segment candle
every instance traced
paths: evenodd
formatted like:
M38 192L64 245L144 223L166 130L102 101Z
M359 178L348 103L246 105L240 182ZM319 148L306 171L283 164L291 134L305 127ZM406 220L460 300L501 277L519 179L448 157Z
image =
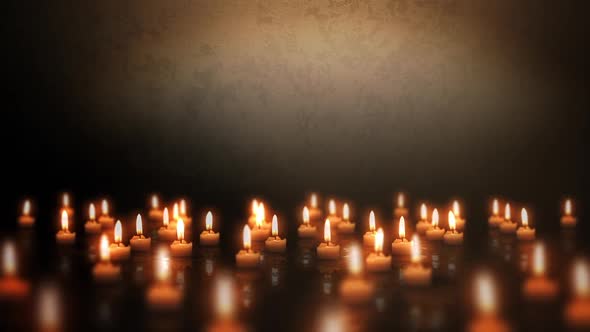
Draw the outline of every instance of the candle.
M317 230L315 226L311 226L310 223L310 213L309 209L305 206L304 205L302 216L303 223L298 227L298 233L299 237L304 238L315 238L317 233Z
M259 206L259 204L257 200L255 199L254 198L251 204L251 212L250 216L248 220L248 224L251 228L255 227L256 223Z
M350 219L350 213L349 206L346 202L343 206L342 218L342 222L339 223L337 227L338 227L338 231L343 234L350 234L354 233L355 227L355 223L351 222Z
M478 311L476 318L469 324L467 331L472 332L509 332L510 330L509 326L501 319L497 317L496 308L496 299L493 281L491 277L486 273L482 273L476 277L475 290L476 301L475 305Z
M310 199L310 208L309 210L310 218L314 220L318 220L322 216L322 212L318 207L318 199L316 194L312 192Z
M30 292L30 284L17 276L17 264L16 249L14 243L10 241L4 243L2 250L2 269L3 275L0 281L0 300L19 300L25 298Z
M109 215L109 205L107 200L103 199L101 203L101 215L98 220L101 225L106 228L112 228L114 225L114 218Z
M265 211L264 204L260 203L258 206L258 210L256 216L256 223L254 229L251 230L252 240L257 241L263 241L267 239L270 233L270 229L267 227L265 227Z
M110 252L110 258L114 261L119 261L128 259L130 255L130 248L124 245L122 241L122 225L120 220L117 220L114 229L114 243L111 243L109 248Z
M417 233L422 235L426 234L427 230L431 229L432 225L427 220L427 214L428 216L427 208L426 204L422 203L420 209L420 219L417 223L416 225L416 229Z
M163 211L160 208L159 200L158 196L154 194L154 195L151 196L151 207L149 211L149 217L154 219L158 219L162 218Z
M348 262L348 267L349 273L348 277L344 279L340 285L340 294L344 301L348 303L355 303L355 304L368 302L371 298L374 291L374 286L362 277L362 256L360 247L357 245L352 245L349 252Z
M335 201L332 198L329 202L328 211L329 211L328 218L329 219L332 226L338 226L338 222L339 224L341 222L341 218L337 215L337 210Z
M317 248L317 255L318 259L323 260L334 260L340 258L340 246L332 243L331 240L331 224L330 219L326 219L324 227L324 241Z
M88 219L85 224L84 226L85 228L85 232L89 234L100 234L101 230L101 225L96 219L96 213L94 204L91 203L89 206L88 215Z
M503 233L510 234L514 234L516 230L517 226L517 224L511 221L511 215L510 204L506 202L505 209L505 220L504 222L500 224L500 231Z
M192 218L188 215L187 210L187 204L185 199L181 199L179 205L179 214L185 224L189 224L192 222Z
M75 241L75 233L69 231L69 221L68 214L66 210L62 210L61 215L61 229L56 235L56 239L58 244L63 245L72 245Z
M265 242L265 247L267 251L277 253L283 253L286 248L286 239L280 239L278 232L278 220L276 215L273 215L271 231L271 235Z
M62 210L65 210L66 212L69 216L73 216L74 212L70 205L71 204L70 197L68 193L63 193L62 198Z
M415 233L411 242L411 264L406 267L402 270L402 277L405 284L412 286L425 286L430 285L431 281L432 273L432 269L424 267L421 263L420 241L418 235Z
M497 227L504 222L504 218L502 218L499 214L499 204L498 199L493 199L492 208L492 215L488 218L488 222L490 226L495 227Z
M573 272L573 292L574 297L567 305L565 311L566 322L570 326L578 328L590 328L590 269L586 261L582 260L579 260L574 263Z
M260 261L260 254L251 250L251 231L248 225L245 225L243 231L243 249L239 251L236 255L236 262L238 267L243 268L253 268L258 266Z
M432 223L432 228L426 231L426 236L428 240L437 241L438 241L442 240L445 232L445 230L441 228L439 228L439 214L437 209L435 208L432 213L431 221Z
M454 199L452 208L456 223L456 229L460 231L462 231L464 228L465 223L465 219L461 217L461 214L459 202L455 200Z
M375 238L376 234L375 230L376 228L376 224L374 211L371 210L369 216L369 231L364 234L363 238L363 242L365 246L370 247L374 247Z
M215 280L213 301L214 303L214 308L217 318L207 330L209 332L243 332L245 330L240 323L235 321L233 317L234 315L236 299L234 293L234 283L231 277L225 275L221 275Z
M170 246L170 250L171 256L176 257L188 257L192 255L192 242L185 242L185 233L184 220L180 217L177 222L177 239Z
M200 244L203 246L217 246L219 241L219 233L215 233L212 228L213 222L213 217L211 211L208 211L206 215L205 222L205 231L203 231L200 235Z
M517 238L520 240L530 241L535 239L535 229L529 227L528 218L528 214L525 208L522 208L521 213L521 220L522 226L518 228L517 232L516 230Z
M566 200L564 204L564 213L562 217L561 218L561 225L565 227L572 227L576 225L577 221L576 217L572 215L572 204L571 199L566 199Z
M27 198L23 203L22 209L22 213L18 219L19 225L25 227L30 227L34 224L35 220L35 217L31 215L31 201Z
M444 236L444 240L445 244L452 245L459 245L463 243L463 234L457 231L456 228L456 219L455 215L453 211L449 211L448 215L448 219L449 231L446 232Z
M384 236L383 229L379 228L375 235L374 246L374 252L370 253L366 259L366 263L368 271L373 272L382 272L390 270L391 266L391 257L383 255L383 248Z
M119 279L120 273L120 267L113 265L110 261L110 251L109 244L107 236L104 233L101 237L100 242L99 252L100 256L100 260L93 268L93 273L94 279L98 282L105 283L109 283L115 281Z
M177 238L176 229L172 227L169 223L169 216L168 209L164 207L162 221L163 219L163 225L158 231L158 237L163 240L168 241L173 241Z
M172 221L170 226L172 226L175 230L176 228L176 224L179 218L180 218L179 207L178 203L174 203L172 210L173 212Z
M154 262L155 270L155 283L151 285L147 292L147 301L150 308L154 310L164 310L164 311L177 309L181 303L183 294L180 289L176 287L169 281L170 277L170 260L168 254L164 248L160 248Z
M403 216L400 218L398 232L398 238L393 241L392 246L392 255L409 255L411 252L411 241L406 240L405 227L405 221Z
M545 301L554 299L557 295L558 291L558 287L557 283L549 279L545 275L545 251L543 243L536 243L533 252L533 276L526 280L523 289L524 296L528 299L531 300Z
M396 201L396 206L394 210L394 217L397 218L408 215L408 211L406 207L405 206L405 197L403 193L398 193Z
M151 247L151 238L146 238L143 234L142 218L139 213L136 218L136 235L131 238L130 242L130 246L133 251L144 252L149 251Z

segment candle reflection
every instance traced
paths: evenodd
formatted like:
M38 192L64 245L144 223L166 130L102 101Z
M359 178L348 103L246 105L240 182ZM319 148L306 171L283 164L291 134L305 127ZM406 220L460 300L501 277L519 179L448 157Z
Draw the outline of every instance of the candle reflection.
M40 331L49 332L56 332L61 330L61 303L59 293L60 293L56 286L47 284L40 286L38 298L37 312L38 318L38 327Z

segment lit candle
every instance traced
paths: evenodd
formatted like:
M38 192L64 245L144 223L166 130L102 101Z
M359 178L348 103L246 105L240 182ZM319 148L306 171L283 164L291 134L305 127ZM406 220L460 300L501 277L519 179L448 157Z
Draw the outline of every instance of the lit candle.
M251 213L248 220L248 225L252 228L254 228L256 225L257 216L259 207L259 204L257 200L255 199L253 199L251 205Z
M412 286L425 286L430 285L431 281L432 273L432 269L424 267L421 262L420 242L417 234L415 234L411 242L411 264L410 264L402 270L402 277L405 284Z
M176 228L176 223L180 217L179 207L178 203L174 203L172 210L172 220L171 222L174 229Z
M185 224L186 225L190 225L192 221L192 218L188 215L187 208L187 204L185 199L181 199L179 205L179 214Z
M506 332L510 331L509 326L501 319L497 315L495 290L492 278L487 273L483 273L477 276L475 284L475 293L476 301L475 305L478 311L476 318L469 324L467 331L472 332Z
M514 234L516 230L517 226L517 224L511 220L511 214L510 205L508 202L505 206L505 220L500 225L500 231L503 233L510 234Z
M499 215L499 203L498 199L493 199L492 206L492 214L488 219L489 225L493 227L497 227L504 222L504 218L503 217Z
M533 300L545 301L554 299L557 295L558 291L558 286L556 282L550 279L545 276L545 249L543 243L536 243L533 252L533 264L532 268L533 272L533 276L526 280L523 289L524 296L528 299Z
M334 260L340 258L340 246L332 243L331 240L331 226L330 219L326 219L324 226L324 242L320 243L320 244L317 248L317 255L318 259L325 260Z
M431 229L432 225L428 221L427 219L428 213L426 204L422 203L420 209L420 219L417 223L416 225L416 229L417 233L422 235L426 234L427 230Z
M452 208L454 216L455 214L456 229L460 231L462 231L464 228L465 223L465 219L461 217L461 211L459 202L455 199L453 202Z
M449 245L459 245L463 243L463 233L458 232L456 229L456 219L455 215L453 211L449 211L448 215L448 219L449 231L446 232L444 236L444 242Z
M342 222L339 223L337 227L338 227L338 231L343 234L350 234L354 233L355 227L355 223L351 222L350 219L350 211L349 206L346 202L343 206L342 215Z
M163 240L168 241L173 241L177 238L176 229L172 227L169 223L169 216L168 209L164 207L162 221L163 219L163 225L158 231L158 237Z
M309 210L310 218L314 220L318 220L322 216L322 212L318 207L318 199L317 194L313 193L312 193L310 197L310 206Z
M248 225L245 225L243 231L243 249L239 251L236 255L236 262L238 267L243 268L253 268L258 266L260 261L260 254L251 250L251 231Z
M374 247L375 238L376 234L376 224L374 211L371 210L369 216L369 231L366 232L363 237L363 242L365 246L370 247Z
M170 250L171 256L176 257L188 257L192 255L192 242L185 241L185 229L184 220L180 217L177 222L177 239L170 246Z
M94 279L98 282L109 283L118 280L120 275L120 267L113 265L110 261L110 250L109 245L108 238L104 233L101 237L100 242L99 252L100 256L100 260L93 268L93 273Z
M264 204L260 203L258 206L258 211L256 215L256 223L255 228L251 230L252 240L255 241L263 241L267 239L270 233L270 229L264 225L265 223L265 211Z
M398 193L396 201L396 206L394 210L394 217L397 218L408 215L408 211L406 207L405 206L405 197L403 193Z
M200 235L200 244L203 246L214 246L218 245L219 239L219 233L215 233L213 230L213 217L211 211L208 211L206 215L205 222L205 231L203 231Z
M426 231L426 236L428 240L437 241L439 241L443 239L445 232L445 230L439 227L439 214L437 209L435 208L432 213L431 221L432 223L432 228Z
M136 251L145 252L150 250L151 246L151 238L146 238L143 234L142 216L139 213L136 218L136 235L131 238L130 242L131 250Z
M63 193L62 198L62 210L65 210L66 212L69 216L73 216L74 212L74 211L71 206L71 204L70 197L68 193Z
M215 322L206 330L209 332L242 332L246 330L238 322L233 319L236 299L234 293L234 283L230 276L222 275L217 277L214 287L215 293L213 298L215 311L217 318Z
M373 272L380 272L389 271L391 267L391 257L383 255L383 250L384 236L383 229L379 228L375 235L374 246L374 251L367 256L366 262L368 271Z
M590 269L586 261L582 260L579 260L574 263L573 272L573 292L574 297L567 305L565 311L565 315L568 325L578 328L590 328Z
M181 303L183 294L180 289L174 286L170 281L170 261L168 253L164 248L160 248L154 262L155 270L155 282L150 287L147 292L147 302L150 308L154 310L162 310L164 311L177 309Z
M273 215L272 222L271 231L271 235L265 242L265 247L267 251L277 253L283 253L286 248L286 239L280 239L278 231L278 220L276 215Z
M101 225L96 219L96 214L95 207L93 203L92 202L89 206L88 213L88 219L85 224L85 232L88 234L100 234L101 230Z
M392 246L392 255L410 255L411 251L411 241L406 240L405 225L405 221L403 216L400 218L398 232L398 238L393 241Z
M62 210L61 215L61 228L56 235L56 240L58 244L65 245L72 245L75 241L75 233L69 231L69 221L68 214L66 210Z
M561 218L561 225L565 227L572 227L576 225L577 221L576 217L572 215L572 203L571 199L566 199L565 203L564 204L564 213L562 217Z
M162 218L163 211L160 208L160 204L158 196L154 194L154 195L151 196L151 206L149 212L149 217L154 219L158 219Z
M522 208L521 213L521 220L522 226L518 228L517 232L516 232L518 240L524 240L528 241L536 239L535 238L535 229L529 227L528 216L528 214L525 208Z
M110 249L110 258L114 261L119 261L128 259L130 255L130 247L124 245L122 241L122 225L120 220L117 220L114 229L114 242L110 244L109 251Z
M30 227L34 224L35 220L35 217L31 215L31 202L28 198L23 202L22 209L22 214L19 216L18 221L20 226L26 227Z
M3 275L0 281L0 300L19 300L25 298L30 292L30 284L17 276L17 264L16 249L13 242L8 241L4 243L2 250L2 269Z
M310 212L309 210L305 205L303 209L302 218L303 222L302 223L298 228L298 233L299 237L304 238L315 238L317 233L317 230L315 226L311 226L310 223Z
M344 279L340 285L340 294L344 301L348 303L365 303L370 300L374 291L374 288L372 284L363 278L362 273L362 255L360 247L356 245L352 245L349 251L348 262L348 269L349 273L348 277Z
M101 215L98 220L102 227L108 228L112 228L114 225L114 218L109 215L109 204L107 200L103 199L101 203Z
M337 215L337 211L336 204L335 200L331 199L329 201L328 207L329 215L328 213L328 218L330 221L331 226L336 226L336 228L341 221L341 218Z

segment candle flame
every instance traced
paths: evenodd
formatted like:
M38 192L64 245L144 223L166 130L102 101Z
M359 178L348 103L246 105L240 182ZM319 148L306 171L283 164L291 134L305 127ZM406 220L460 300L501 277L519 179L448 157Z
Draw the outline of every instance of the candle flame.
M169 213L167 208L164 208L163 213L163 225L166 227L168 227L169 223Z
M181 216L179 216L179 207L178 203L174 203L173 208L173 220L179 220L177 219Z
M451 231L455 231L456 229L456 221L455 214L452 212L454 211L449 211L448 216L448 222L449 228Z
M415 235L412 237L411 246L411 259L412 263L420 263L421 259L420 243L419 238L417 234L413 234Z
M68 232L69 227L68 215L65 209L63 209L61 215L61 227L62 231L67 232Z
M13 276L16 274L17 266L17 262L15 245L12 241L8 241L4 243L3 250L3 274L6 276Z
M481 273L477 278L475 284L476 304L481 314L490 315L496 313L496 299L493 280L487 273Z
M510 221L511 220L511 216L510 205L509 203L506 203L505 208L505 217L504 217L506 221Z
M99 251L101 261L106 262L108 262L110 259L109 243L108 238L106 234L101 235Z
M117 244L122 242L122 224L120 220L117 220L115 225L114 232L114 242L117 243Z
M213 221L213 217L211 211L208 211L206 215L205 221L206 223L206 229L207 231L211 231L212 229Z
M573 278L574 278L573 282L574 294L579 297L586 297L590 296L590 272L589 267L586 261L582 260L578 260L574 265L574 271Z
M499 213L499 203L498 199L494 199L492 205L492 212L494 216L497 216Z
M398 232L400 239L404 239L406 237L405 226L405 220L403 216L401 217L400 218Z
M420 219L423 220L427 220L427 208L426 204L422 203L420 209Z
M326 219L324 227L324 240L327 244L331 243L331 231L330 220L328 219Z
M101 211L103 215L108 216L109 214L109 208L108 201L105 199L103 199L101 203Z
M522 208L521 211L521 222L523 227L528 227L529 225L528 218L528 214L525 208Z
M182 218L179 218L177 222L177 228L176 226L177 234L177 240L182 242L183 240L184 242L185 234L185 227L184 222Z
M375 215L374 211L371 210L369 216L369 231L374 232L375 232L376 226Z
M329 202L329 214L332 215L336 215L336 204L334 200L332 198Z
M185 199L181 199L179 209L180 210L179 212L181 216L186 216L187 211L186 208L186 203Z
M572 213L572 204L571 199L567 199L565 202L565 206L564 209L565 215L570 216Z
M439 213L437 209L435 208L432 213L432 226L436 228L439 224Z
M243 231L243 246L245 250L250 250L251 246L251 231L248 225L245 225Z
M361 250L358 245L354 244L352 246L351 244L348 260L348 266L349 272L353 275L359 275L362 271L362 259Z
M303 224L308 225L309 225L310 219L309 210L306 205L305 207L304 205L303 212Z
M151 198L151 205L153 209L158 209L159 207L159 201L158 196L154 194Z
M310 204L312 208L317 208L318 203L317 202L317 195L314 193L311 195Z
M143 235L142 218L140 214L138 214L136 218L136 235L140 236Z
M95 205L92 203L90 203L88 212L89 220L95 220L96 218L96 214Z
M23 215L28 216L30 214L31 208L31 203L28 199L24 201L23 206L23 212L22 210Z
M399 208L403 208L405 204L405 198L403 193L399 193L397 197L397 205Z
M458 201L454 199L452 209L455 216L456 217L460 217L460 206Z
M256 216L256 225L259 229L260 228L265 220L265 207L263 203L261 203L263 202L259 203Z
M349 206L346 202L343 206L343 213L342 211L343 219L345 220L349 220L350 216L350 213Z
M168 251L164 247L160 247L158 251L156 258L156 263L155 261L156 269L155 273L156 275L156 279L161 282L165 282L169 279L170 271L170 261Z
M278 237L278 219L276 215L277 214L273 215L271 227L271 232L272 236L277 237Z
M255 216L257 215L258 211L258 201L255 199L253 199L251 205L251 214Z
M64 193L62 196L62 203L63 207L69 207L70 203L69 193L68 195L68 193Z
M536 243L534 248L533 257L533 272L535 276L542 276L545 272L545 249L543 244L541 243Z
M231 277L225 275L221 275L216 281L215 289L216 294L215 301L215 308L217 315L221 318L227 319L233 315L234 309L235 298L233 290L234 286Z
M382 253L383 249L384 235L383 229L381 228L379 228L376 233L375 236L374 245L374 249L377 254Z

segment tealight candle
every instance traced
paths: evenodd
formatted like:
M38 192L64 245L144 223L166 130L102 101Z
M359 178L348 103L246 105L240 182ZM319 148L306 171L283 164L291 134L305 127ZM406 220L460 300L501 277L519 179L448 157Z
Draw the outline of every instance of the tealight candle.
M586 261L579 260L574 263L573 274L573 289L574 297L567 305L565 311L565 317L568 325L577 328L590 328L590 269Z
M398 193L396 201L396 206L394 210L394 216L395 218L399 218L403 216L407 216L408 214L408 210L405 206L405 197L403 193Z
M465 219L461 217L460 205L458 201L454 200L453 202L452 209L454 216L455 214L456 225L456 229L460 231L464 230L465 223Z
M66 210L62 210L61 215L61 229L56 235L56 239L58 244L63 245L72 245L75 241L75 233L69 231L69 221L68 214Z
M445 229L439 228L439 214L437 209L435 208L432 213L431 221L432 223L432 228L426 231L426 236L428 240L435 241L439 241L443 239L445 233Z
M343 280L340 286L340 294L344 301L348 303L355 303L355 304L368 302L371 298L374 291L373 285L362 277L362 257L361 250L358 245L353 245L349 250L348 264L349 276Z
M107 200L103 199L101 203L101 215L98 220L102 227L108 228L112 228L114 225L114 218L109 215L109 204Z
M163 211L160 208L159 200L158 196L154 194L154 195L151 196L151 207L149 211L149 218L156 219L161 219L163 215Z
M503 217L499 215L499 204L498 199L494 199L492 205L492 215L488 218L488 222L490 226L494 227L498 227L504 222L504 218Z
M214 246L218 245L219 239L219 233L215 233L212 228L213 222L213 217L211 211L208 211L206 215L205 222L205 231L203 231L200 235L200 244L203 246Z
M84 226L85 228L85 232L89 234L100 234L101 230L101 225L96 219L96 214L95 207L93 203L92 202L89 206L88 215L88 219L85 224Z
M314 220L318 220L322 216L322 212L318 207L318 201L316 193L312 193L310 199L310 206L309 210L310 218Z
M428 213L426 204L422 203L420 209L420 219L417 223L416 225L416 229L417 233L422 235L426 234L427 230L431 229L432 225L428 222L427 217Z
M517 224L516 223L511 221L511 214L510 205L508 202L505 206L505 221L500 224L500 230L502 233L509 234L514 234L516 230L517 226Z
M265 211L263 203L258 204L258 211L256 215L256 223L255 227L251 231L252 241L263 241L267 239L270 233L270 229L264 226L265 222Z
M281 239L278 234L278 220L276 215L273 215L271 231L271 235L265 242L265 247L267 251L277 253L281 253L285 252L286 248L286 239Z
M526 280L523 289L524 296L528 299L531 300L545 301L554 299L557 295L558 291L558 287L557 283L549 279L545 275L545 254L544 245L540 243L536 243L534 248L533 257L533 276Z
M154 310L173 310L178 308L182 301L183 294L180 289L176 287L169 281L170 277L170 260L168 254L164 248L160 248L157 255L154 263L155 269L155 276L156 282L152 285L150 287L147 292L147 302L149 307Z
M337 210L335 201L332 198L330 201L329 199L328 210L329 214L328 215L328 219L329 219L332 226L338 226L342 219L337 215Z
M449 231L446 232L444 236L444 240L445 244L452 245L459 245L463 243L463 234L457 231L456 228L456 218L453 211L449 211L448 215L448 219Z
M248 225L245 225L243 231L243 249L239 251L236 255L236 262L238 267L243 268L253 268L258 266L260 261L260 254L251 250L251 231Z
M392 246L392 255L410 255L411 251L411 241L406 240L405 225L405 221L403 216L400 218L398 232L398 238L393 241Z
M355 227L355 223L351 222L350 219L350 212L349 207L347 203L346 202L343 206L342 218L342 222L338 223L337 227L339 232L343 234L350 234L354 233Z
M3 276L0 280L0 300L17 300L25 298L30 292L30 284L17 276L17 264L16 249L13 242L5 242L2 249L2 268Z
M158 237L163 240L168 241L173 241L177 238L176 229L172 227L169 223L169 216L168 209L164 207L162 221L163 219L163 225L158 231Z
M110 261L110 251L109 244L107 236L104 233L101 237L100 242L99 252L100 256L100 261L93 268L93 275L94 279L98 282L106 283L113 282L119 279L120 273L120 267L113 265Z
M324 227L324 241L317 248L317 255L318 259L323 260L334 260L340 258L340 246L332 243L331 240L331 224L330 219L326 219Z
M475 284L476 307L478 311L478 315L468 326L467 331L472 332L509 332L510 330L509 326L501 319L497 317L496 300L494 285L492 279L489 275L484 273L477 276Z
M133 251L144 252L149 251L151 247L151 238L146 238L143 234L142 216L139 213L136 218L136 235L131 238L130 242L130 246Z
M311 226L310 223L310 213L309 209L305 206L304 205L303 212L303 219L302 217L303 222L298 228L298 233L299 237L304 238L315 238L317 234L317 230L315 226Z
M181 199L179 205L179 214L185 224L189 224L189 226L192 222L192 218L188 215L187 210L187 204L185 199Z
M19 216L18 221L20 226L26 227L30 227L34 224L35 220L35 217L31 215L31 201L27 198L23 203L22 210L22 214Z
M172 220L170 226L174 229L176 229L176 224L179 218L180 218L179 207L178 203L174 203L172 210L173 211L172 216Z
M415 233L411 242L411 264L406 267L402 270L402 277L405 284L412 286L425 286L430 285L431 281L432 273L432 269L424 267L421 263L420 241L418 235Z
M376 230L376 224L374 211L371 210L369 216L369 231L366 232L363 237L363 244L368 247L374 247L374 245L376 233L375 228Z
M566 199L566 200L564 204L564 213L562 217L561 218L561 225L565 227L572 227L576 225L577 221L576 217L572 215L572 204L571 199Z
M114 243L111 243L109 247L110 253L110 258L114 261L118 261L127 260L130 255L130 247L124 245L122 241L122 225L120 220L117 220L114 229Z
M252 228L254 228L256 224L257 217L259 206L259 204L257 200L255 199L254 198L251 204L251 213L248 220L248 225Z
M74 211L71 207L70 197L68 193L63 193L62 198L62 209L60 210L65 210L68 215L69 216L73 216L74 212Z
M535 229L529 227L528 218L528 214L525 208L522 208L521 213L521 220L522 226L518 228L517 232L516 230L517 238L520 240L530 241L535 239Z
M188 257L192 255L192 242L185 242L185 233L184 220L180 217L177 222L177 239L170 246L170 250L171 256L176 257Z
M391 267L391 257L383 255L383 248L384 236L383 229L379 228L375 235L374 248L374 252L370 253L366 259L366 263L368 271L373 272L380 272L389 271Z

